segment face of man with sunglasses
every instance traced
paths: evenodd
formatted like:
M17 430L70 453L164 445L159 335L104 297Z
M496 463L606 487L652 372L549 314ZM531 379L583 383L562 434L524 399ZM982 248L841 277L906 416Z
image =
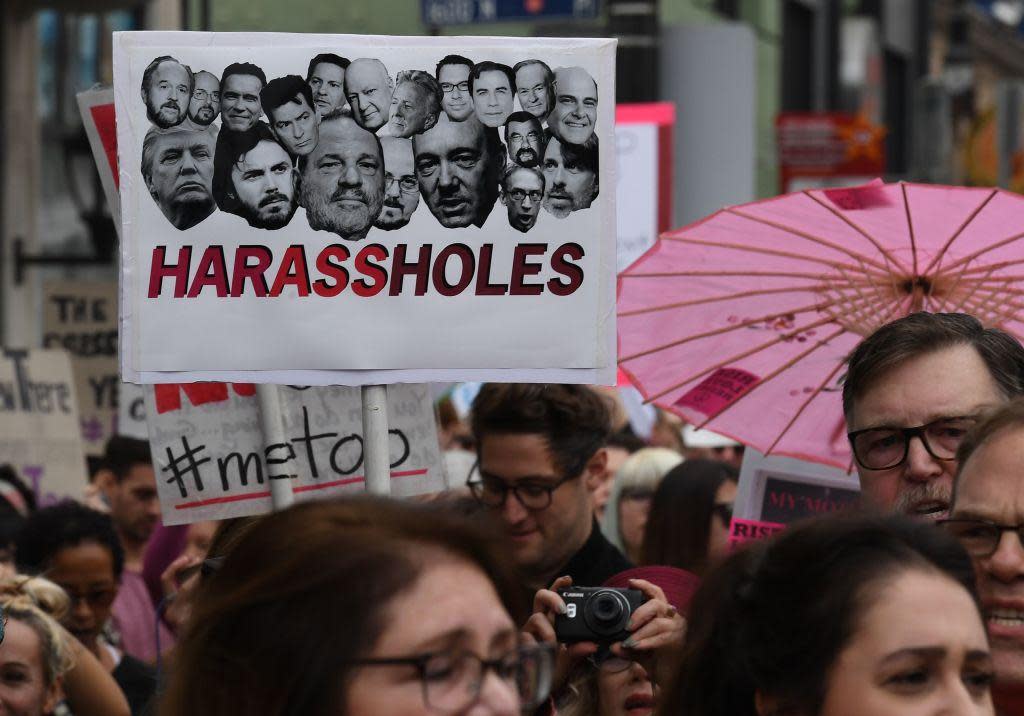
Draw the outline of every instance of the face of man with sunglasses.
M992 691L1000 713L1021 713L1024 706L1024 545L1015 530L999 528L1023 525L1024 519L1024 426L1017 424L996 431L981 443L966 460L957 481L956 497L951 512L951 519L943 525L959 539L971 556L974 565L981 604L989 635L996 676Z
M864 499L878 508L930 519L941 519L948 514L956 463L953 458L962 437L979 414L1005 400L982 358L971 345L957 345L910 358L879 376L854 403L848 426Z
M546 586L559 575L555 573L582 547L590 535L594 517L589 495L600 483L607 456L603 448L597 450L583 466L570 467L568 472L558 465L543 435L494 433L482 436L479 447L481 494L478 498L500 519L507 535L513 560L535 586Z

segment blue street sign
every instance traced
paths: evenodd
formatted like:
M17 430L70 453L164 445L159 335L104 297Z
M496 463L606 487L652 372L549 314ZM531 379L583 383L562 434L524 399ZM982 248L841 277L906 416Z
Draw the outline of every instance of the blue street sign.
M592 20L597 17L599 0L421 0L421 16L424 24L438 26L502 21L559 20Z

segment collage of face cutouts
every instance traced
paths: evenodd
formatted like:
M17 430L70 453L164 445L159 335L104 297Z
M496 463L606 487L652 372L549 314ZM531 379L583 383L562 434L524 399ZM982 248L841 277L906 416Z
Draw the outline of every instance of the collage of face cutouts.
M433 72L405 69L393 75L379 58L351 59L328 53L312 57L304 74L268 79L261 67L245 61L228 65L220 75L190 67L169 56L156 57L144 71L141 94L151 126L143 141L141 171L149 192L170 224L182 231L197 225L218 209L239 216L254 228L274 230L287 226L301 205L309 226L354 241L364 239L372 226L387 231L404 228L422 202L443 228L481 227L493 210L506 211L509 226L524 233L534 228L541 208L557 219L590 207L598 193L597 83L582 67L551 67L538 59L526 59L512 66L450 54L439 61Z

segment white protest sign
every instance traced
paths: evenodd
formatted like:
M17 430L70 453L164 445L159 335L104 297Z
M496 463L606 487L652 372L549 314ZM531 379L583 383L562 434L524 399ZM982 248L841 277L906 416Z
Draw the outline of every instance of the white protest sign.
M292 482L296 502L363 491L362 418L359 388L280 386L283 422L288 443L266 446L261 432L254 384L197 383L156 385L146 388L146 409L164 524L178 524L271 512L270 480L282 479L280 465L293 456L299 474ZM422 384L388 385L388 405L392 495L402 496L432 493L446 489L429 387Z
M120 231L121 219L118 189L117 153L114 96L113 87L98 87L77 94L76 98L83 123L90 145L115 227Z
M95 456L102 455L106 442L115 432L120 382L117 360L117 282L78 282L60 281L45 283L43 289L43 348L64 348L71 354L83 443L87 455Z
M69 354L61 350L4 350L0 356L0 464L9 463L32 488L39 504L45 506L66 497L80 499L87 482L86 468Z
M671 228L672 212L672 135L675 119L675 109L673 103L618 104L616 116L617 188L617 270L622 271L654 245L660 233Z
M614 383L615 375L615 190L614 164L614 39L479 38L151 32L114 34L114 70L122 219L122 375L132 382L234 381L359 384L446 380L522 380ZM339 73L338 56L353 61L348 72L351 107L342 95L309 102L307 72ZM220 92L219 114L201 100L189 104L193 85L202 93ZM437 81L434 68L450 54L474 58L474 69L453 60ZM553 81L561 82L563 100L554 103ZM471 80L481 91L475 105L467 86Z
M739 519L779 524L786 524L797 519L846 509L859 505L859 484L857 476L836 468L780 456L765 456L748 446L744 452L737 495L734 508L734 516Z
M145 391L142 386L131 383L121 383L119 395L117 430L118 435L140 439L148 440L149 436L146 420Z

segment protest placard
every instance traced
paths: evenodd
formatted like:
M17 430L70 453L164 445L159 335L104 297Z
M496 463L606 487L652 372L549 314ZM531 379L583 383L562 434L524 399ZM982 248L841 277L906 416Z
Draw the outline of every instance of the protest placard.
M859 482L856 476L835 468L786 457L766 456L747 446L744 454L734 511L735 519L778 525L784 525L801 518L848 509L859 505ZM754 536L767 536L772 530L766 529Z
M87 455L96 456L101 455L107 440L115 431L116 427L120 382L117 360L117 282L78 282L60 281L44 283L43 348L65 348L71 355L83 444Z
M121 383L119 398L117 426L116 434L134 438L148 440L148 429L146 421L145 392L143 387L132 383Z
M675 106L671 103L618 104L616 113L617 191L617 270L621 271L654 245L660 233L672 227L672 136L675 120Z
M261 432L255 385L249 384L199 383L193 384L163 384L146 387L146 409L164 524L178 524L263 513L271 511L270 481L282 479L290 481L297 501L363 491L363 448L360 392L358 388L279 386L286 443L267 445ZM431 493L446 489L429 387L420 383L388 386L389 439L392 495L405 496ZM297 475L285 475L282 465L293 457Z
M62 350L4 350L0 357L0 464L9 463L32 488L40 505L47 505L65 497L80 498L87 483L86 464L80 432L74 382L68 353Z
M236 381L350 385L431 380L519 380L614 383L615 193L599 187L615 187L614 118L614 39L443 38L181 33L115 33L114 66L122 220L122 375L132 382ZM347 95L333 88L343 76ZM554 81L564 90L555 104Z
M78 93L76 97L84 128L87 135L115 227L120 231L121 219L117 184L118 178L116 132L114 94L112 87L97 87Z

